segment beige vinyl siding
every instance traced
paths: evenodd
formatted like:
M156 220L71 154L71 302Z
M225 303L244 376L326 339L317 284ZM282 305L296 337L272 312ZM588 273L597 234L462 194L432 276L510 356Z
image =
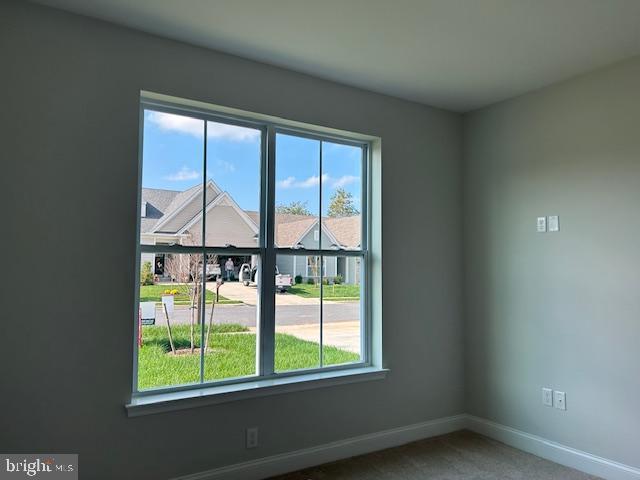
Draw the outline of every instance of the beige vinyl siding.
M223 246L227 244L233 245L237 247L256 247L258 244L258 240L254 231L233 207L224 205L216 205L207 213L206 220L206 246ZM202 227L201 221L197 221L189 230L195 232L200 232Z

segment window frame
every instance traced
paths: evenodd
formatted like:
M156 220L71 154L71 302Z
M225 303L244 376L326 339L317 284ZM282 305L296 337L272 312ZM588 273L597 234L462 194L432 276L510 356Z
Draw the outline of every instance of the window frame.
M139 115L138 181L135 278L132 399L161 394L298 376L303 377L312 374L323 374L334 371L366 369L374 365L372 338L371 297L371 253L368 248L371 237L371 212L370 206L372 191L371 167L372 157L372 140L351 138L337 134L331 129L314 125L306 127L297 125L293 126L286 120L276 121L263 115L245 112L241 114L228 112L226 107L188 105L179 99L169 101L156 98L157 94L144 95L144 91L140 98ZM200 361L200 382L138 390L138 315L140 291L139 278L141 265L140 258L141 253L167 254L176 253L190 253L240 256L245 255L256 255L261 265L258 316L256 336L256 374L241 377L210 381L204 381L203 354ZM206 125L209 121L256 129L261 131L260 190L260 231L257 247L214 247L200 246L170 245L140 245L141 205L145 110L149 110L186 116L204 121L204 129L203 182L206 181L207 143ZM361 327L360 336L361 346L360 361L343 364L279 372L275 372L275 282L270 281L266 271L275 271L277 255L294 255L317 256L321 259L321 278L325 273L327 257L360 257L360 323ZM332 249L328 247L314 249L277 247L275 243L275 153L276 137L278 133L327 142L358 147L362 149L362 168L361 243L358 249ZM199 322L203 321L205 309L202 307ZM322 239L322 222L319 221L319 235ZM203 197L203 210L207 207ZM320 305L323 299L320 293Z

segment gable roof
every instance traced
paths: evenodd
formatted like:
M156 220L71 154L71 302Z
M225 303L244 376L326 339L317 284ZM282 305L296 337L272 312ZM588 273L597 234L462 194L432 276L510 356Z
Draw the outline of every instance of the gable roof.
M275 243L280 247L290 247L298 244L316 221L316 217L305 217L305 218L293 221L278 223L278 215L276 215L276 233L277 237Z
M152 230L153 228L165 214L175 198L183 193L178 191L158 189L142 188L141 195L141 201L147 203L146 216L141 218L141 233L146 233Z
M224 205L233 208L241 219L245 222L254 233L259 233L259 227L244 210L242 210L228 193L229 192L223 192L216 197L213 201L209 202L206 208L206 214L213 208L218 205ZM184 233L202 218L202 212L200 211L176 233L180 234Z
M361 215L354 215L354 216L331 218L332 217L323 219L323 224L334 236L342 247L349 248L359 247L361 243L362 230L361 225Z
M153 233L171 217L175 215L187 205L202 189L202 185L196 185L184 191L142 188L142 201L147 203L147 215L141 219L141 233ZM298 244L317 222L317 217L313 216L275 213L276 229L276 244L280 247L290 247ZM360 246L361 228L360 214L355 216L334 218L328 217L323 218L323 230L331 239L335 239L342 248L354 248ZM222 192L216 184L211 181L207 184L220 194L211 199L208 209L225 199L234 206L240 217L257 231L259 227L259 212L242 210L227 192ZM191 217L172 233L178 234L190 225L194 223L201 213Z

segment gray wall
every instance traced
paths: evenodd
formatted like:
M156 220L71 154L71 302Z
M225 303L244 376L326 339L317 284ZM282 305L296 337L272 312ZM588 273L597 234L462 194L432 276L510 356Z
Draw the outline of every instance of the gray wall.
M460 190L461 116L348 87L29 4L2 2L0 13L2 171L3 238L11 248L3 262L1 363L4 391L0 398L0 452L79 452L83 478L113 478L128 469L127 478L164 478L463 412L463 363L460 306ZM129 397L132 377L134 285L139 91L144 89L378 136L383 138L384 357L392 372L383 380L128 419L123 408ZM261 446L253 451L244 449L244 427L259 425ZM397 212L414 212L416 204L422 209L413 223Z
M585 451L640 467L640 369L640 218L637 211L640 204L640 59L635 59L465 116L464 130L465 288L467 408L469 412ZM567 393L567 412L541 406L541 389L544 385ZM559 214L561 232L541 234L535 233L536 216Z

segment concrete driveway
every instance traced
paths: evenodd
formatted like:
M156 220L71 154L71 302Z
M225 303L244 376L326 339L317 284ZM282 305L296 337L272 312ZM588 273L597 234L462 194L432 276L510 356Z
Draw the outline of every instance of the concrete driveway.
M231 300L235 300L240 301L247 305L257 305L257 288L255 285L245 286L240 282L226 282L220 286L219 294ZM276 306L305 305L319 305L319 299L307 298L287 293L276 293ZM207 282L206 287L209 290L215 292L216 286L216 282Z

